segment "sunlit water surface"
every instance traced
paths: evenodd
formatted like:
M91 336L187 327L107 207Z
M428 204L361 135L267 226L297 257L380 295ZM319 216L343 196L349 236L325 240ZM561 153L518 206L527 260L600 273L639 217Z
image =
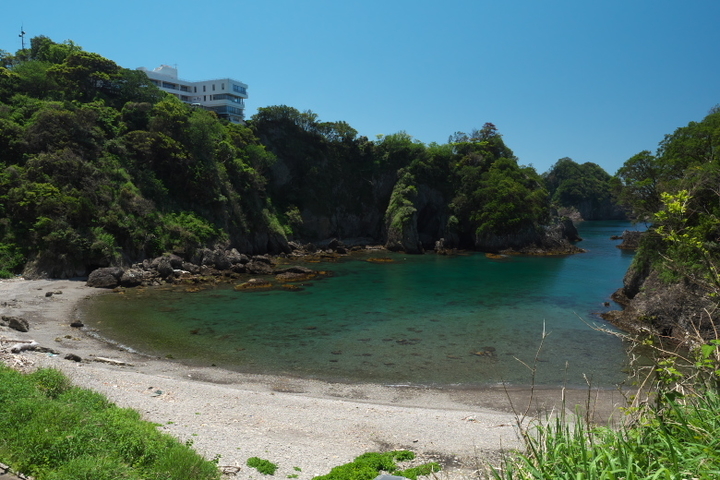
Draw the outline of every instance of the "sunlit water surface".
M536 384L582 386L588 378L594 386L611 386L624 381L627 359L624 345L619 339L591 328L589 324L605 325L596 314L619 307L602 305L619 286L633 255L618 249L611 237L632 226L625 222L586 222L578 225L587 253L558 257L534 257L514 256L495 261L477 253L456 256L383 254L396 260L382 265L365 261L363 256L334 263L309 265L314 268L332 270L333 276L314 281L297 291L236 292L230 284L191 294L176 288L135 289L93 297L84 304L80 313L84 322L105 337L138 351L200 365L213 365L242 372L278 374L337 381L444 386L478 386L505 382L517 386L531 383L530 366L537 365ZM547 334L538 355L544 329Z

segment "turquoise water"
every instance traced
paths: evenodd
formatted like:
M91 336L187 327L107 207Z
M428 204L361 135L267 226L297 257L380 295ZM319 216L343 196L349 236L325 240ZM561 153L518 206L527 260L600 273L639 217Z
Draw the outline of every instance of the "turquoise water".
M230 284L192 294L180 289L145 289L93 297L82 308L83 321L106 337L143 353L174 358L192 364L211 365L245 372L279 374L338 381L445 386L449 385L530 384L532 363L541 344L543 329L548 333L538 357L536 383L547 385L585 385L585 376L596 386L610 386L623 381L627 359L623 343L615 337L593 330L587 323L604 324L596 314L618 306L604 307L612 292L619 288L633 255L618 249L609 237L631 227L627 222L586 222L578 225L587 253L560 257L508 257L497 261L476 253L456 256L381 254L375 256L392 256L394 263L379 264L362 261L363 257L311 267L333 271L332 277L316 280L299 291L235 292Z

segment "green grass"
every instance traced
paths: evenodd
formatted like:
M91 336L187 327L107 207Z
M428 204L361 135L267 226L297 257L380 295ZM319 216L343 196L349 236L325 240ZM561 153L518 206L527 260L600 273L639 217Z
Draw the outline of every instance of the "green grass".
M424 475L428 475L434 472L439 472L442 468L438 463L433 462L402 470L395 463L415 459L415 453L405 450L383 452L385 453L372 452L366 453L358 457L352 462L333 468L327 475L315 477L313 480L371 480L383 472L398 476L403 476L412 480L416 480L418 476Z
M702 395L675 398L671 396L662 400L659 407L645 407L632 424L618 429L589 426L579 418L572 422L558 419L527 431L525 452L506 459L501 469L495 469L493 475L496 480L563 480L649 480L720 479L720 397L714 392L706 392Z
M266 475L274 475L277 469L277 465L273 463L268 460L262 459L258 457L252 457L247 460L246 464L250 467L255 469L259 472Z
M14 470L33 476L38 480L101 480L108 479L179 480L183 479L212 480L221 478L216 463L206 460L189 447L169 435L159 432L154 424L142 420L136 411L117 407L101 395L86 389L71 386L69 380L56 370L43 368L27 376L0 364L0 461L10 465Z

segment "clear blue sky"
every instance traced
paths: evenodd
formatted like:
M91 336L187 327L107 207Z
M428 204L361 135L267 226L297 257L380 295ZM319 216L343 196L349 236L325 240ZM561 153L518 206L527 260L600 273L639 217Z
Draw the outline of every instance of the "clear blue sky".
M128 68L177 65L181 77L192 81L227 76L249 84L246 115L253 115L258 107L283 104L317 113L322 121L343 120L370 138L403 130L419 141L445 143L451 133L479 128L486 122L494 122L523 165L532 164L541 174L562 157L598 163L612 175L629 157L644 149L654 151L664 135L691 121L700 121L720 99L720 0L487 1L483 0L367 0L363 1L269 0L152 1L6 0L1 13L0 49L13 52L20 48L19 30L22 23L28 38L44 34L58 43L69 39Z

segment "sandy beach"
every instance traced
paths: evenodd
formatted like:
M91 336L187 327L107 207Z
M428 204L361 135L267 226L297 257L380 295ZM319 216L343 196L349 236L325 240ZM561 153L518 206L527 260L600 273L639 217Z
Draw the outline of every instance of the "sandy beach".
M27 333L0 326L0 355L6 363L21 368L54 367L64 372L76 385L101 392L118 405L138 410L146 420L160 424L158 428L184 441L191 440L197 451L210 459L220 456L219 464L225 467L227 478L256 479L265 477L244 464L249 457L258 456L279 465L275 478L296 478L303 480L328 473L332 467L345 463L366 452L408 448L417 454L420 461L436 461L445 466L438 478L478 478L475 472L483 462L497 462L501 452L520 447L515 412L542 415L562 404L560 389L537 389L517 388L460 389L444 390L364 384L329 383L295 378L243 374L216 368L199 368L128 352L90 336L80 328L71 326L79 302L90 295L116 293L86 287L83 280L33 280L12 279L0 281L0 315L24 318L31 325ZM567 410L591 403L592 413L598 421L606 421L624 400L619 391L565 391ZM55 353L26 352L11 354L8 349L17 341L33 341ZM78 355L80 362L64 359L67 354Z

